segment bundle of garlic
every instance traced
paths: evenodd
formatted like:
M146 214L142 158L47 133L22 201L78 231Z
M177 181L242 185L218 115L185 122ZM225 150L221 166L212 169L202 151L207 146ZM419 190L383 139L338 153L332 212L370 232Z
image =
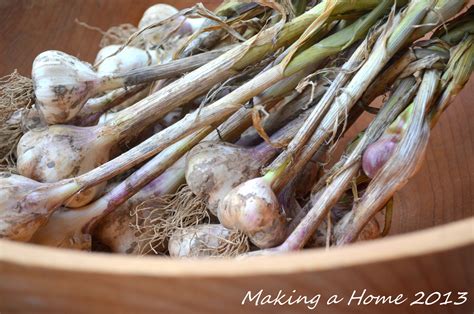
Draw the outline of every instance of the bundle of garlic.
M174 257L232 257L241 255L270 254L309 247L339 245L359 240L369 240L388 234L392 196L417 170L427 142L430 128L471 76L474 57L472 9L439 28L429 41L416 41L441 23L456 16L464 7L466 0L356 1L243 1L224 1L213 13L200 4L180 11L162 3L147 9L136 31L120 45L107 46L100 50L94 66L57 50L44 52L33 61L32 81L16 75L1 81L0 108L8 117L1 120L0 135L12 134L12 140L0 147L0 163L14 170L0 174L0 223L0 237L58 247L91 251L97 241L116 253L170 255ZM371 124L347 148L338 161L334 152L345 132L365 111L376 113ZM384 93L389 96L380 109L371 108L371 102ZM379 212L386 207L384 231ZM35 127L20 128L25 122ZM321 164L334 164L329 170Z

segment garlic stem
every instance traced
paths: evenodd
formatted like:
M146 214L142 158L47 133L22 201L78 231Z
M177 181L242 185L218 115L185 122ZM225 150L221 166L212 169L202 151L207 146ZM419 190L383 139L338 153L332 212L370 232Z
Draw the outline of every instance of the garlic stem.
M335 129L335 125L338 125L345 120L345 115L352 108L385 65L398 50L405 46L408 39L413 40L414 34L420 36L424 35L418 31L414 33L414 25L418 25L427 15L428 10L436 5L428 0L419 0L421 1L410 2L406 10L401 12L388 22L388 27L376 42L372 51L365 62L344 89L345 92L336 97L333 103L315 131L308 145L309 150L305 158L294 158L299 164L289 167L291 158L284 158L282 163L276 168L278 173L283 173L280 168L291 168L291 172L301 168L305 163L331 134L328 130ZM443 4L450 7L454 6L460 9L465 2L461 0ZM284 186L285 180L280 181L273 184L277 190ZM440 17L431 22L430 28L433 29ZM450 14L455 14L454 10L446 10ZM268 174L274 179L279 177ZM443 8L439 8L440 12L444 12ZM448 14L445 18L452 17Z
M101 219L126 201L148 183L161 174L192 147L207 135L212 129L208 128L194 135L190 136L171 146L156 156L133 174L108 193L98 200L79 210L71 211L64 210L54 212L47 223L35 234L32 240L35 243L44 244L52 246L64 246L70 242L68 238L76 235L80 233L87 234L91 234L94 228Z
M420 88L414 101L413 108L411 112L409 124L404 132L401 140L390 158L373 180L372 180L362 198L355 204L351 214L350 222L345 224L345 228L342 233L336 236L337 245L343 245L354 241L367 222L375 215L382 206L386 204L396 191L400 189L408 180L418 170L429 139L429 125L426 113L430 105L436 97L436 89L439 83L439 71L435 70L427 70L424 75Z
M225 33L226 33L224 29L219 29L217 30L211 31L199 34L198 36L186 44L186 46L181 54L181 57L188 57L195 54L202 53L202 51L206 51L214 48ZM220 5L218 6L214 12L216 15L225 19L239 16L251 10L255 9L258 5L257 3L245 3L237 1L225 1ZM204 30L207 28L218 25L216 22L206 18L199 30Z
M123 105L124 102L132 97L145 90L146 86L144 85L138 85L130 88L120 88L111 92L110 92L103 96L96 98L92 98L88 100L82 109L74 119L70 121L71 124L79 126L90 126L96 124L99 120L100 116L107 111L118 106Z
M277 158L271 166L275 169L274 173L269 173L267 178L271 182L279 177L291 163L292 159L296 158L303 147L314 132L319 124L333 104L334 95L336 90L340 89L349 78L345 71L351 71L361 59L365 53L365 45L360 45L343 68L342 72L336 79L321 101L315 106L311 115L297 134L290 143L285 151ZM334 50L339 50L350 45L365 35L369 29L390 7L393 1L382 1L380 5L369 14L362 17L349 26L329 37L328 37L312 47L316 52L321 51L325 54L331 54ZM279 184L280 190L284 184Z
M160 79L172 77L194 70L214 59L230 48L223 49L204 53L197 56L171 61L165 64L153 65L118 74L102 74L95 72L91 65L64 53L57 51L46 51L37 56L33 64L32 76L35 86L35 94L39 107L43 114L46 121L50 124L64 123L69 121L77 115L88 99L100 93L126 86L132 86L144 83L149 83Z
M276 49L304 30L301 26L310 22L305 18L320 15L324 10L322 4L318 6L284 26L277 40L273 42L273 29L266 30L258 37L261 42L258 46L249 49L244 43L166 87L159 92L148 97L142 101L122 111L117 118L111 121L97 131L97 136L101 141L110 145L125 138L131 131L149 124L174 108L202 93L207 87L216 83L223 77L227 77L239 69L260 58L266 51ZM156 153L169 144L166 139L170 134L174 135L169 141L175 141L195 130L205 125L211 124L221 117L227 117L237 109L237 104L244 103L285 77L284 69L279 66L275 67L263 73L219 101L201 111L198 123L193 123L196 117L189 116L167 129L164 135L160 133L157 137L162 137L163 145L154 148ZM291 71L297 72L312 62L313 55L304 62L297 58L296 67L291 64L286 68L287 75L291 75ZM343 7L336 6L334 14L338 13L340 9L351 10L353 4L356 9L360 5L364 7L364 0L356 3L350 1ZM70 169L76 169L78 165L71 165ZM134 154L135 150L131 150L130 154ZM207 112L211 115L206 117ZM193 128L187 130L188 126ZM149 143L145 141L144 146ZM236 57L239 61L235 62Z
M360 156L368 145L379 137L383 131L398 115L402 111L404 107L412 98L406 95L413 95L415 79L411 77L403 80L364 133L357 143L347 155L342 157L340 161L331 169L329 173L334 175L328 183L322 185L323 189L313 196L309 202L297 217L292 225L297 225L284 242L279 247L255 254L276 253L301 249L317 229L329 211L340 198L345 191L350 182L357 174L360 168ZM323 177L324 183L326 183L327 177Z

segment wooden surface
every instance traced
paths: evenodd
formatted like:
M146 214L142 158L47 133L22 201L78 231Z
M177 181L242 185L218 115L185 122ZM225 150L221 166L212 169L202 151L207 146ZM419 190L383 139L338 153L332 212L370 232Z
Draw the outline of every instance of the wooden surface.
M179 262L152 258L142 259L54 250L0 241L0 313L73 313L77 312L180 313L241 312L240 302L246 289L284 290L288 293L295 289L302 294L312 295L319 292L326 296L337 292L347 298L353 290L367 288L374 293L411 294L421 289L427 292L470 289L472 301L473 277L474 219L466 219L458 224L444 226L422 232L325 252L320 250L255 261L221 261ZM396 197L392 233L396 234L425 229L474 216L474 105L474 82L472 78L468 85L444 116L432 133L426 161L420 171ZM95 56L100 35L77 25L75 19L104 29L122 23L136 23L147 6L156 2L150 0L0 0L0 77L16 69L27 76L31 69L31 62L38 53L48 49L59 49L91 62ZM354 307L350 309L344 306L326 308L323 313L376 313L383 312L406 313L472 313L472 302L464 307L428 308L382 308ZM247 312L274 313L279 307L244 307ZM191 6L194 0L176 2L168 1L178 7ZM281 309L288 313L300 311L302 306ZM213 7L219 1L207 1L208 7Z
M10 73L16 68L23 75L30 76L32 62L36 55L46 50L60 50L79 57L85 61L94 62L101 37L100 33L86 29L75 22L76 19L106 31L110 27L126 23L137 25L144 11L150 6L159 2L172 4L179 9L190 7L197 2L193 0L181 0L177 1L169 0L159 1L151 0L5 0L0 0L0 77ZM207 8L213 8L221 1L215 0L204 1Z
M323 250L313 250L283 256L254 258L240 261L230 260L218 260L180 261L153 257L139 258L100 254L92 254L21 244L0 240L0 267L2 271L0 283L0 313L204 313L305 313L305 306L240 305L247 291L257 292L264 288L264 294L277 295L281 289L284 293L311 297L322 294L316 313L472 313L474 286L474 235L473 231L474 217L463 221L420 232L357 244L327 252ZM459 306L409 306L418 291L427 293L468 292L469 301ZM346 306L354 290L360 293L365 289L372 295L396 296L402 293L407 301L400 305ZM329 306L323 304L334 293L345 299L341 304Z

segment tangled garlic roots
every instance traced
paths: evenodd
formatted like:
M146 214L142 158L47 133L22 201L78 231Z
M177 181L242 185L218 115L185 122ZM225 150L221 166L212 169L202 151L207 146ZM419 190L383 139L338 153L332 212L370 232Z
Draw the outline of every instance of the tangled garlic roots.
M9 75L0 78L0 171L14 171L16 164L16 147L23 133L23 113L31 107L33 103L34 95L33 84L31 79L21 76L16 70Z
M152 253L159 254L167 246L167 242L172 235L178 230L197 225L205 222L209 222L210 219L205 202L193 194L186 184L179 189L177 193L151 199L140 204L135 210L134 215L136 219L135 227L139 233L138 248L140 254L144 255Z
M242 232L237 230L231 230L227 229L221 225L209 224L205 224L177 230L172 236L169 241L169 252L172 257L234 257L246 253L250 250L249 241L248 237Z
M233 230L230 234L228 239L219 239L219 245L214 251L210 252L216 254L210 256L229 257L235 257L241 254L246 253L250 251L250 247L248 237L242 232L238 230Z

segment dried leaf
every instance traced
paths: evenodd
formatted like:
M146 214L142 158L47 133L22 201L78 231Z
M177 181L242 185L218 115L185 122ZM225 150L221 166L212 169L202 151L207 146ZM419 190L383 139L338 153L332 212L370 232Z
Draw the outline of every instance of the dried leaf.
M252 119L253 125L257 132L264 140L266 142L270 145L276 148L281 148L285 147L285 143L273 142L270 137L266 132L263 126L263 121L264 123L265 118L269 116L268 112L267 112L263 106L259 105L252 107ZM262 120L262 114L264 118Z
M286 57L282 60L281 64L284 70L289 63L290 63L294 56L302 46L306 44L308 40L310 40L317 32L321 30L321 27L325 24L327 20L331 15L336 5L337 1L333 0L327 0L325 8L321 15L317 17L300 37L292 46L291 50L288 53Z

